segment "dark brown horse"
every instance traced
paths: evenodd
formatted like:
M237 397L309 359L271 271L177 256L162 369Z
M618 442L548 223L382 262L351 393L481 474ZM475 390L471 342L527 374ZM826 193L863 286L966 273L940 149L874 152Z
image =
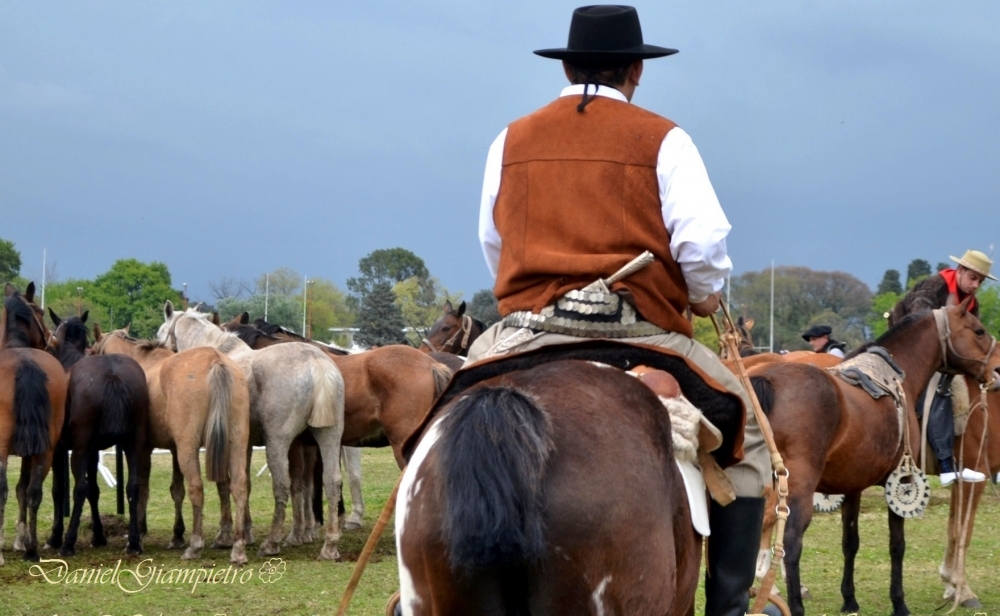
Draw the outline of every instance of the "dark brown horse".
M34 286L31 282L22 297L9 283L5 288L5 298L0 325L0 566L4 563L2 552L4 542L2 532L7 494L7 468L8 454L22 457L21 475L16 488L19 512L14 550L24 550L24 560L39 561L37 538L37 514L42 498L42 485L52 465L54 451L63 425L67 382L67 376L57 360L42 350L52 337L42 318L41 310L33 304Z
M69 375L65 421L57 448L53 482L54 524L48 544L66 557L74 554L80 520L85 499L90 501L92 522L92 545L96 547L107 545L98 508L99 489L97 467L100 450L117 445L122 449L127 465L126 492L129 508L128 554L140 554L142 550L138 511L141 474L144 478L143 484L148 485L151 450L148 437L149 397L144 370L136 361L123 355L85 355L88 346L87 313L63 321L50 307L49 312L56 329L54 353ZM66 478L64 471L69 450L72 450L71 469L75 484L71 519L64 539L63 526Z
M432 326L426 337L422 339L419 349L425 353L438 352L449 353L466 357L472 344L486 329L484 323L466 314L466 302L462 302L456 311L448 300L443 307L443 314Z
M649 364L650 356L637 359L619 345L585 343L543 349L491 362L481 362L458 373L419 433L405 448L410 460L399 487L396 530L403 613L427 616L478 614L577 614L681 615L691 613L699 573L700 539L693 529L682 479L674 460L669 417L655 394L637 380L610 366ZM684 392L731 440L740 425L710 411L713 405L693 388L690 368L687 376L672 369ZM737 403L728 400L725 413L741 414Z
M890 395L876 399L825 370L804 364L777 362L756 368L753 385L774 430L775 440L789 470L789 515L785 534L788 600L793 616L803 615L799 566L803 536L813 514L812 493L845 494L842 510L845 564L842 584L843 612L858 612L854 586L854 562L858 548L858 520L861 492L871 486L884 484L905 453L896 407ZM909 316L876 341L889 352L906 376L903 384L906 406L903 418L911 452L918 453L920 436L913 404L937 369L961 372L983 381L993 381L1000 363L994 340L964 304L943 310L943 327L938 326L933 312ZM905 547L903 518L889 510L891 569L890 595L894 616L909 614L902 586L902 566Z

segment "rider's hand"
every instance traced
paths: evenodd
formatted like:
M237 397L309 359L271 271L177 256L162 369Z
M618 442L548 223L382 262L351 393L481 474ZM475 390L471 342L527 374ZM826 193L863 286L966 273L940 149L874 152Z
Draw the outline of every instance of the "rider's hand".
M691 304L691 310L694 315L701 317L707 317L714 313L719 309L721 293L710 294L706 299L701 302Z

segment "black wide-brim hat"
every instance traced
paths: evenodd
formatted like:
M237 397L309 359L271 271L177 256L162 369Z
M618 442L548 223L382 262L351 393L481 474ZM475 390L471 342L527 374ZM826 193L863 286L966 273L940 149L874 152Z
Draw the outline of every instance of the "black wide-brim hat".
M819 338L823 336L828 336L832 334L832 327L825 325L815 325L801 335L804 340L808 341L813 338Z
M548 58L591 63L624 63L676 54L678 50L643 43L640 23L636 9L630 6L604 5L579 7L573 12L567 47L563 48L535 50L535 54Z

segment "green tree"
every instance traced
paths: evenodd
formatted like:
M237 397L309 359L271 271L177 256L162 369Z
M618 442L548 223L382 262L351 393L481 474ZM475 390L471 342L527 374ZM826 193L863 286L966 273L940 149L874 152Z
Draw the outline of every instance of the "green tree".
M939 272L947 269L951 269L952 268L952 264L947 263L943 262L939 262L935 271L935 272Z
M995 284L991 284L978 291L976 297L979 304L979 317L988 331L995 336L1000 336L1000 288Z
M498 309L498 302L492 290L490 289L483 289L475 293L471 301L468 306L467 313L472 317L481 321L488 327L498 322L501 318Z
M904 297L903 293L886 292L874 296L872 300L872 307L868 321L873 337L877 338L883 334L888 330L888 316L893 307Z
M140 337L153 337L163 321L163 306L168 299L178 305L182 300L181 293L171 287L171 276L165 263L155 262L146 264L134 259L123 259L115 262L109 271L97 277L86 295L98 305L107 309L115 324L124 324L131 323L131 334Z
M22 264L20 252L15 247L13 242L0 238L0 283L14 282L18 278Z
M403 343L404 339L403 329L405 324L394 293L388 281L381 281L373 284L362 298L356 324L360 328L355 340L362 345L372 347Z
M446 289L433 276L423 281L417 277L412 277L393 285L393 291L406 327L413 328L406 336L411 343L417 343L441 315L441 306L447 301L457 302L461 295L451 296Z
M930 265L926 260L920 259L915 259L908 264L907 273L907 288L911 288L918 282L932 273Z
M414 277L424 282L429 279L429 273L423 260L410 251L402 248L377 249L359 261L359 268L360 276L348 279L347 284L348 289L359 301L378 284L387 282L390 286Z
M303 276L293 269L286 267L281 267L269 273L259 276L256 282L256 294L274 294L280 296L292 296L300 293L303 281ZM298 328L301 329L301 322Z
M345 294L333 283L328 280L318 278L310 281L308 298L309 312L310 338L322 341L326 341L331 338L329 330L332 327L348 327L354 324L355 315L347 306Z
M900 278L900 272L894 269L890 269L885 272L882 280L879 285L876 294L890 293L902 293L902 286Z
M717 354L720 350L719 337L710 318L695 317L693 324L693 338L710 349Z

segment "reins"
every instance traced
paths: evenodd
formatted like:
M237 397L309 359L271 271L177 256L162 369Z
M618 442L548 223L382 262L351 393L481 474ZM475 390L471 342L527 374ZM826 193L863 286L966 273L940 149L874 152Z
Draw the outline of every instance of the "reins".
M450 352L458 354L463 349L467 350L472 328L472 318L468 315L462 315L460 328L438 348L426 337L421 340L421 343L426 345L430 348L432 352ZM460 335L462 338L461 344L452 351L446 350L450 347L458 340Z
M714 314L711 318L722 345L729 351L738 376L752 404L752 411L760 427L770 454L778 503L775 509L777 519L772 540L773 555L770 568L764 577L753 605L749 613L756 614L761 613L769 599L784 558L784 531L790 512L787 502L789 470L785 466L782 457L777 448L772 430L768 420L753 389L750 379L738 350L738 342L735 325L726 306L722 305L723 319L728 328L725 332L721 330ZM783 613L787 614L787 606L783 607L783 602L775 601Z
M991 335L991 344L990 349L981 360L966 357L957 352L951 340L950 322L944 308L940 308L933 311L942 353L942 365L941 372L951 374L959 374L956 370L949 365L948 356L949 352L956 358L962 361L981 364L975 379L981 382L986 370L990 358L993 354L997 345L997 339Z

